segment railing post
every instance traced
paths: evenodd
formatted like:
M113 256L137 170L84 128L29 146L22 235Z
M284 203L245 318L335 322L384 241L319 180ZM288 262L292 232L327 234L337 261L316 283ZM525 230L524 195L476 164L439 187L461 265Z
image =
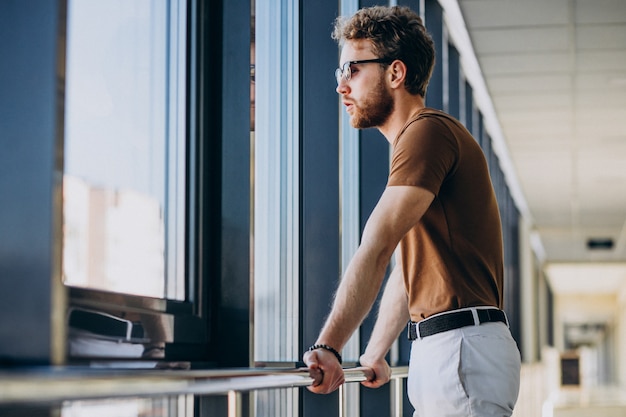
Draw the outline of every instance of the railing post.
M346 393L345 384L339 387L339 393L338 391L339 401L339 412L338 417L346 417Z
M242 417L242 396L241 392L232 390L228 392L228 417Z
M391 399L391 416L398 417L403 417L403 378L394 378L390 380L391 387L390 391Z

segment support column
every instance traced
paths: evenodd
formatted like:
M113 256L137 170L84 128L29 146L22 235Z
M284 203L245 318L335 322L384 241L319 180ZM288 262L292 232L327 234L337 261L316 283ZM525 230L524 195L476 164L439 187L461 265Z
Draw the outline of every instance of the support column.
M18 0L0 1L0 111L2 119L0 126L0 195L3 203L0 212L0 332L0 361L11 363L46 364L62 364L65 360L65 326L66 292L61 275L62 227L63 129L63 86L65 74L65 36L66 2L62 0L36 0L25 2Z

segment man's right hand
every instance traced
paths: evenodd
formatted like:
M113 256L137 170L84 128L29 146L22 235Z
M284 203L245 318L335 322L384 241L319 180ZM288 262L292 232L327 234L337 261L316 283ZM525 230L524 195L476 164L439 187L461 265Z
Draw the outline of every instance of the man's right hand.
M309 391L320 394L327 394L332 392L339 388L345 381L345 377L343 369L341 365L333 353L322 349L318 349L311 351L307 351L303 356L303 360L309 369L310 375L314 380L313 385L306 387Z

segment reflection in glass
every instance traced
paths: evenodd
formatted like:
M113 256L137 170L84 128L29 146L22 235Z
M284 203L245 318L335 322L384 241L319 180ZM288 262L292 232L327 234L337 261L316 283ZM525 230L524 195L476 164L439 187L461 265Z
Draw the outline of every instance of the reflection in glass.
M153 417L184 417L193 416L193 401L191 396L177 396L175 397L152 398L136 399L138 398L123 399L114 399L66 402L62 405L60 415L62 417L144 417L148 416Z
M65 105L64 240L64 282L69 285L158 298L184 299L184 183L185 127L184 121L185 15L184 1L156 2L145 0L113 0L104 2L93 0L71 0L68 5L67 53Z

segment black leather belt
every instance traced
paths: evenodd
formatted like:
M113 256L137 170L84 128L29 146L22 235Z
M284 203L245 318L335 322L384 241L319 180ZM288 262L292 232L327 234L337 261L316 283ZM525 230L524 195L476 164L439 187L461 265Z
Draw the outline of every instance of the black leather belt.
M508 325L508 321L504 312L496 308L490 308L478 307L458 310L437 314L419 322L408 321L408 336L409 340L419 339L439 333L468 326L477 325L490 322L501 322Z

